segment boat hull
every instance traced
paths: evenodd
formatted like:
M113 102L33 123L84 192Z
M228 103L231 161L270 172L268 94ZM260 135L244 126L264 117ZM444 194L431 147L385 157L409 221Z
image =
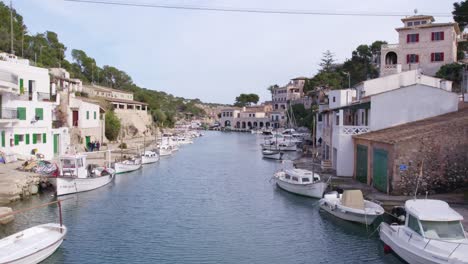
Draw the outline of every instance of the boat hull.
M158 161L159 161L159 156L149 157L143 156L141 157L142 161L142 164L149 164L154 163Z
M262 152L263 158L268 159L281 160L284 154L285 153L279 152L271 152L273 153Z
M295 144L286 146L279 146L273 145L263 144L261 145L263 150L273 150L290 151L295 151L297 150L297 146Z
M102 176L85 178L81 178L61 177L52 178L51 182L55 187L57 196L88 191L96 189L108 184L115 178L115 173L111 173L113 174ZM53 179L56 179L54 184Z
M44 260L53 254L62 243L67 232L67 228L64 226L60 227L60 225L55 223L51 223L33 227L14 234L0 240L0 263L28 264L33 263L38 263Z
M344 209L339 206L332 205L322 200L320 203L320 208L336 217L343 219L348 221L355 222L367 225L371 225L376 219L379 215L370 215L360 214L348 211Z
M159 155L162 156L168 156L172 154L172 151L169 149L160 149L159 151Z
M325 191L327 187L327 183L323 182L319 182L301 185L297 184L291 184L283 181L279 179L276 179L276 183L278 187L292 193L304 196L306 196L314 198L322 198L323 194Z
M142 167L142 164L128 164L117 162L119 163L115 163L114 168L117 174L125 173L138 170Z

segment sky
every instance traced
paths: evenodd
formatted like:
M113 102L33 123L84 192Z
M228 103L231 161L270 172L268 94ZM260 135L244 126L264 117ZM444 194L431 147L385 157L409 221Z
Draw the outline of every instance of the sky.
M351 57L351 53L359 44L370 44L376 40L384 40L390 43L397 43L396 27L402 26L401 17L329 16L215 12L116 6L70 2L59 0L13 0L13 6L23 17L30 33L53 31L57 33L61 42L67 47L67 58L71 60L71 49L83 49L89 56L95 58L99 66L111 65L127 72L140 87L162 91L186 98L198 98L205 102L231 104L240 93L257 93L261 101L272 100L267 87L273 84L286 85L290 79L300 76L311 77L317 72L323 52L330 49L339 63ZM111 0L117 2L148 4L163 4L239 8L348 12L412 14L416 8L419 14L451 14L454 0L333 0L321 1L297 0ZM452 21L452 17L436 17L436 22ZM0 0L8 4L9 0Z

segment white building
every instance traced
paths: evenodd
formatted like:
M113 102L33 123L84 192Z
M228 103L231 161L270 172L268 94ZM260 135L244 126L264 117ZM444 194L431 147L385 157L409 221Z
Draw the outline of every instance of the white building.
M30 66L29 61L16 58L16 56L8 54L0 54L0 99L1 105L0 132L1 136L0 147L4 152L16 154L20 158L26 159L30 157L35 153L43 154L46 159L52 159L55 155L64 154L69 144L69 136L67 128L59 127L53 128L52 124L56 113L56 108L60 99L59 97L51 93L49 73L47 69Z
M382 45L380 63L380 75L384 76L410 70L420 69L424 75L434 76L442 65L457 62L457 42L460 38L460 30L457 23L434 23L434 17L421 15L417 15L401 19L403 23L403 27L395 28L399 35L399 40L397 44Z
M270 115L271 109L271 105L263 105L259 106L251 106L240 108L230 108L222 109L220 115L221 113L220 121L221 127L228 127L240 129L255 129L268 128L272 127L275 122Z
M290 100L296 100L302 98L304 94L303 89L307 78L303 77L296 77L298 78L291 79L289 83L285 86L276 88L272 90L272 98L273 110L286 110Z
M458 95L451 92L452 82L424 75L414 70L363 82L352 89L330 91L328 95L328 104L320 106L317 128L322 130L319 134L322 140L322 158L324 167L331 166L339 176L352 176L354 171L354 149L352 136L359 134L382 129L440 115L458 110Z

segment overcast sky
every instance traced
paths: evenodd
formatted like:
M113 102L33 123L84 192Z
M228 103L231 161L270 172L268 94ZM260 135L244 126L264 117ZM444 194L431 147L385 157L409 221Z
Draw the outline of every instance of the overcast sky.
M163 91L188 98L199 98L204 102L233 103L235 97L241 93L258 93L263 101L271 99L267 87L272 84L284 85L292 78L299 76L312 77L316 72L323 52L331 49L340 63L351 56L351 52L360 44L369 44L376 40L384 40L396 44L397 34L394 28L402 25L399 17L322 16L310 15L290 15L196 11L114 6L68 2L60 0L13 0L13 5L24 18L31 34L48 30L58 33L60 39L68 48L68 60L72 49L81 49L97 60L98 65L112 65L127 72L138 86ZM207 6L218 7L357 12L376 13L397 13L412 14L416 7L420 14L441 13L451 14L454 0L384 0L333 0L321 1L297 0L112 0L116 2ZM435 17L438 22L452 21L451 17Z

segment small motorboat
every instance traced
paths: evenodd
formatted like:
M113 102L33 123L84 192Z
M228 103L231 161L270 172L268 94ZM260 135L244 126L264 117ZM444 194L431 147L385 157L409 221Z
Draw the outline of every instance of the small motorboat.
M262 150L262 152L263 158L270 159L281 160L284 154L285 153L279 150Z
M56 194L57 196L81 192L93 190L103 186L111 182L115 177L115 170L111 168L87 165L86 159L86 155L77 154L75 155L64 155L59 157L59 175L56 177L52 176L48 178L49 182L56 188Z
M308 170L302 169L292 168L294 169L280 170L274 174L274 179L279 187L289 192L305 196L316 198L322 198L323 194L328 186L327 182L323 182L318 174Z
M345 190L342 194L335 192L327 194L319 202L321 209L339 218L349 221L370 225L375 221L377 217L384 214L384 209L376 203L370 201L364 200L362 191L358 190Z
M141 168L142 166L142 162L141 158L136 158L127 160L117 162L114 164L114 168L117 174L131 172L131 171L135 171Z
M172 150L171 146L167 145L162 145L158 148L158 152L159 156L168 156L172 154Z
M156 152L152 151L144 151L141 155L142 164L149 164L154 163L158 161L159 161L159 156Z
M49 223L35 226L9 236L0 240L0 263L38 263L44 260L54 253L62 243L67 233L67 228L63 225L56 223Z
M413 199L405 202L405 205L397 219L399 222L390 225L384 222L380 224L379 229L380 238L384 244L384 249L387 253L392 251L408 263L420 263L437 264L446 263L457 264L468 263L468 240L462 224L463 216L458 213L454 210L444 201L429 199Z

